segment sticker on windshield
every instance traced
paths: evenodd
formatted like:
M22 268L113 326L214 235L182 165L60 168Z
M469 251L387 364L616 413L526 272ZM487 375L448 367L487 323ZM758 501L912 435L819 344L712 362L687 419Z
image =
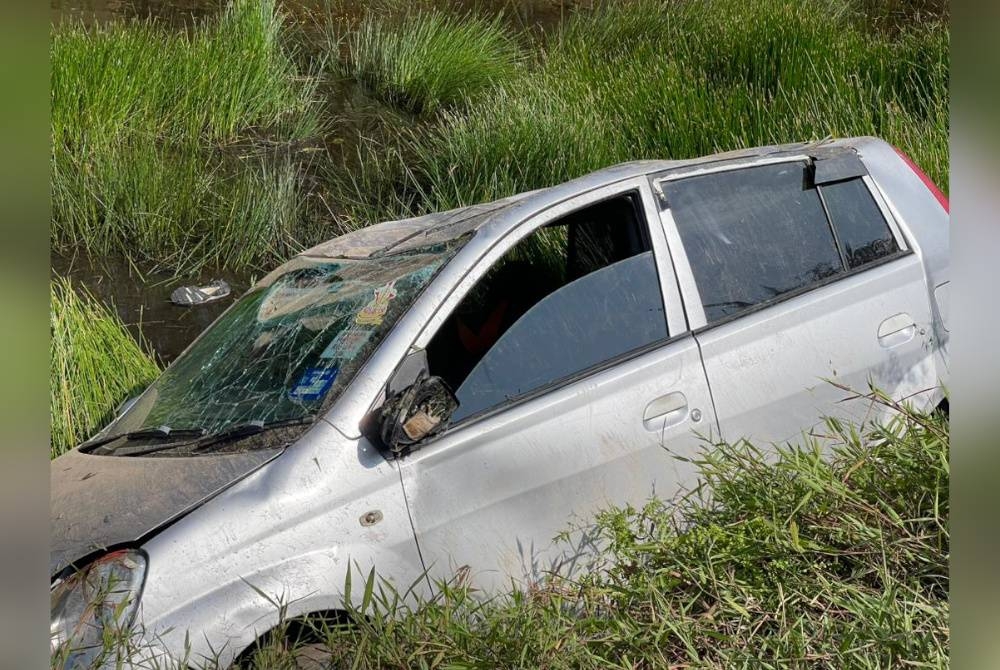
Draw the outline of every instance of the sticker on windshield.
M336 366L331 368L307 368L297 385L289 392L289 397L294 400L305 401L314 401L320 399L326 395L336 378L339 370Z
M356 357L368 339L372 331L353 327L342 331L333 339L320 355L321 359L331 359L350 360Z
M356 315L355 322L359 325L367 325L371 326L380 325L388 309L390 301L397 295L395 287L395 279L382 286L374 289L374 296L370 302Z

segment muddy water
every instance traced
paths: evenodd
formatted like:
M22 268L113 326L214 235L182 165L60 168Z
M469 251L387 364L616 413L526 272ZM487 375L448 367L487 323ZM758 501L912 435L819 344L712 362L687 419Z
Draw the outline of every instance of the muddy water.
M145 273L141 275L123 259L112 257L96 262L83 254L68 256L52 253L51 260L52 273L71 278L77 287L85 287L98 299L113 308L135 337L145 340L164 363L169 363L228 306L251 285L252 277L222 271L207 270L197 277L178 280L168 273ZM178 286L202 284L217 278L225 279L233 289L230 296L218 301L195 307L181 307L169 302L170 293Z
M95 297L115 309L134 335L143 337L165 364L171 361L253 282L251 276L207 270L197 277L174 278L170 273L137 271L122 257L104 257L97 264L82 253L66 255L52 254L52 273L71 277L75 284L87 287ZM420 122L416 117L388 107L352 82L328 76L321 82L320 93L324 100L326 116L333 121L330 134L321 140L331 164L341 164L355 154L359 137L378 138L386 127L412 128ZM227 0L50 0L51 19L54 24L67 19L93 24L118 19L150 17L181 30L198 20L219 13ZM451 8L460 15L470 11L502 14L514 29L532 31L553 28L575 5L589 5L593 0L428 0L416 4ZM334 22L349 26L372 6L363 0L280 0L285 12L298 29L304 58L316 55L315 38L325 23ZM227 280L233 288L231 296L215 303L189 308L174 306L168 296L176 286L201 284L219 278ZM337 203L326 203L335 210ZM410 5L399 4L400 10Z
M50 0L51 19L56 22L70 18L82 20L87 23L102 22L117 18L144 17L151 16L171 24L181 25L191 20L215 13L223 6L222 0L172 0L165 2L154 0Z
M186 25L193 19L214 14L226 4L226 0L49 0L52 20L56 22L71 17L88 22L101 22L116 18L155 17L173 25ZM544 28L554 25L572 8L580 5L591 6L595 0L431 0L422 2L399 3L400 10L407 5L431 5L451 9L460 14L472 11L483 13L501 13L520 27L540 26ZM280 0L282 6L295 19L303 21L314 19L320 14L326 14L336 20L352 20L363 14L373 3L362 0Z

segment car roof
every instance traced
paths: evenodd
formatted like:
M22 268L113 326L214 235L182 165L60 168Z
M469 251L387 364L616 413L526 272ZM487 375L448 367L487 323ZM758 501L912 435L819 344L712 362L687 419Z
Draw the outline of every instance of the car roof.
M457 237L465 233L479 230L489 224L490 232L500 234L533 212L544 209L575 195L631 178L708 164L800 153L854 147L870 138L851 138L847 139L765 146L719 153L692 159L676 160L640 160L617 164L551 187L523 193L498 200L400 220L382 222L344 234L301 252L298 256L312 258L349 258L360 259L397 252ZM283 266L271 274L280 274Z

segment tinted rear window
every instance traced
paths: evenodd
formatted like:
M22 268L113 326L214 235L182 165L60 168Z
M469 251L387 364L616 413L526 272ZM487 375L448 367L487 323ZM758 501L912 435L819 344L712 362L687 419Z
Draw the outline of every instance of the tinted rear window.
M687 178L663 183L663 190L674 218L701 296L708 322L713 322L827 278L844 270L843 263L818 193L810 184L804 161L754 167Z
M860 178L826 185L820 187L845 255L849 267L854 269L897 253L899 248L886 221L866 185Z

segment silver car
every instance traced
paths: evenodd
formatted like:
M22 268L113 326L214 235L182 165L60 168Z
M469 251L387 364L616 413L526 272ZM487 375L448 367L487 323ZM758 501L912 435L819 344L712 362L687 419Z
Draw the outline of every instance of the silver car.
M586 521L597 509L674 495L696 483L688 457L710 440L747 438L761 445L797 440L828 415L859 421L878 418L871 404L844 391L875 386L922 409L938 405L948 378L948 201L906 157L880 139L856 139L755 149L685 161L645 161L618 165L554 187L494 202L365 228L307 250L264 278L215 322L146 391L97 436L52 463L52 648L72 648L66 668L92 664L111 610L135 632L135 663L144 658L216 659L225 666L278 623L280 601L289 617L329 615L343 607L346 572L371 569L418 596L460 571L486 593L537 580L552 569L572 570L579 557L552 538L575 520Z

